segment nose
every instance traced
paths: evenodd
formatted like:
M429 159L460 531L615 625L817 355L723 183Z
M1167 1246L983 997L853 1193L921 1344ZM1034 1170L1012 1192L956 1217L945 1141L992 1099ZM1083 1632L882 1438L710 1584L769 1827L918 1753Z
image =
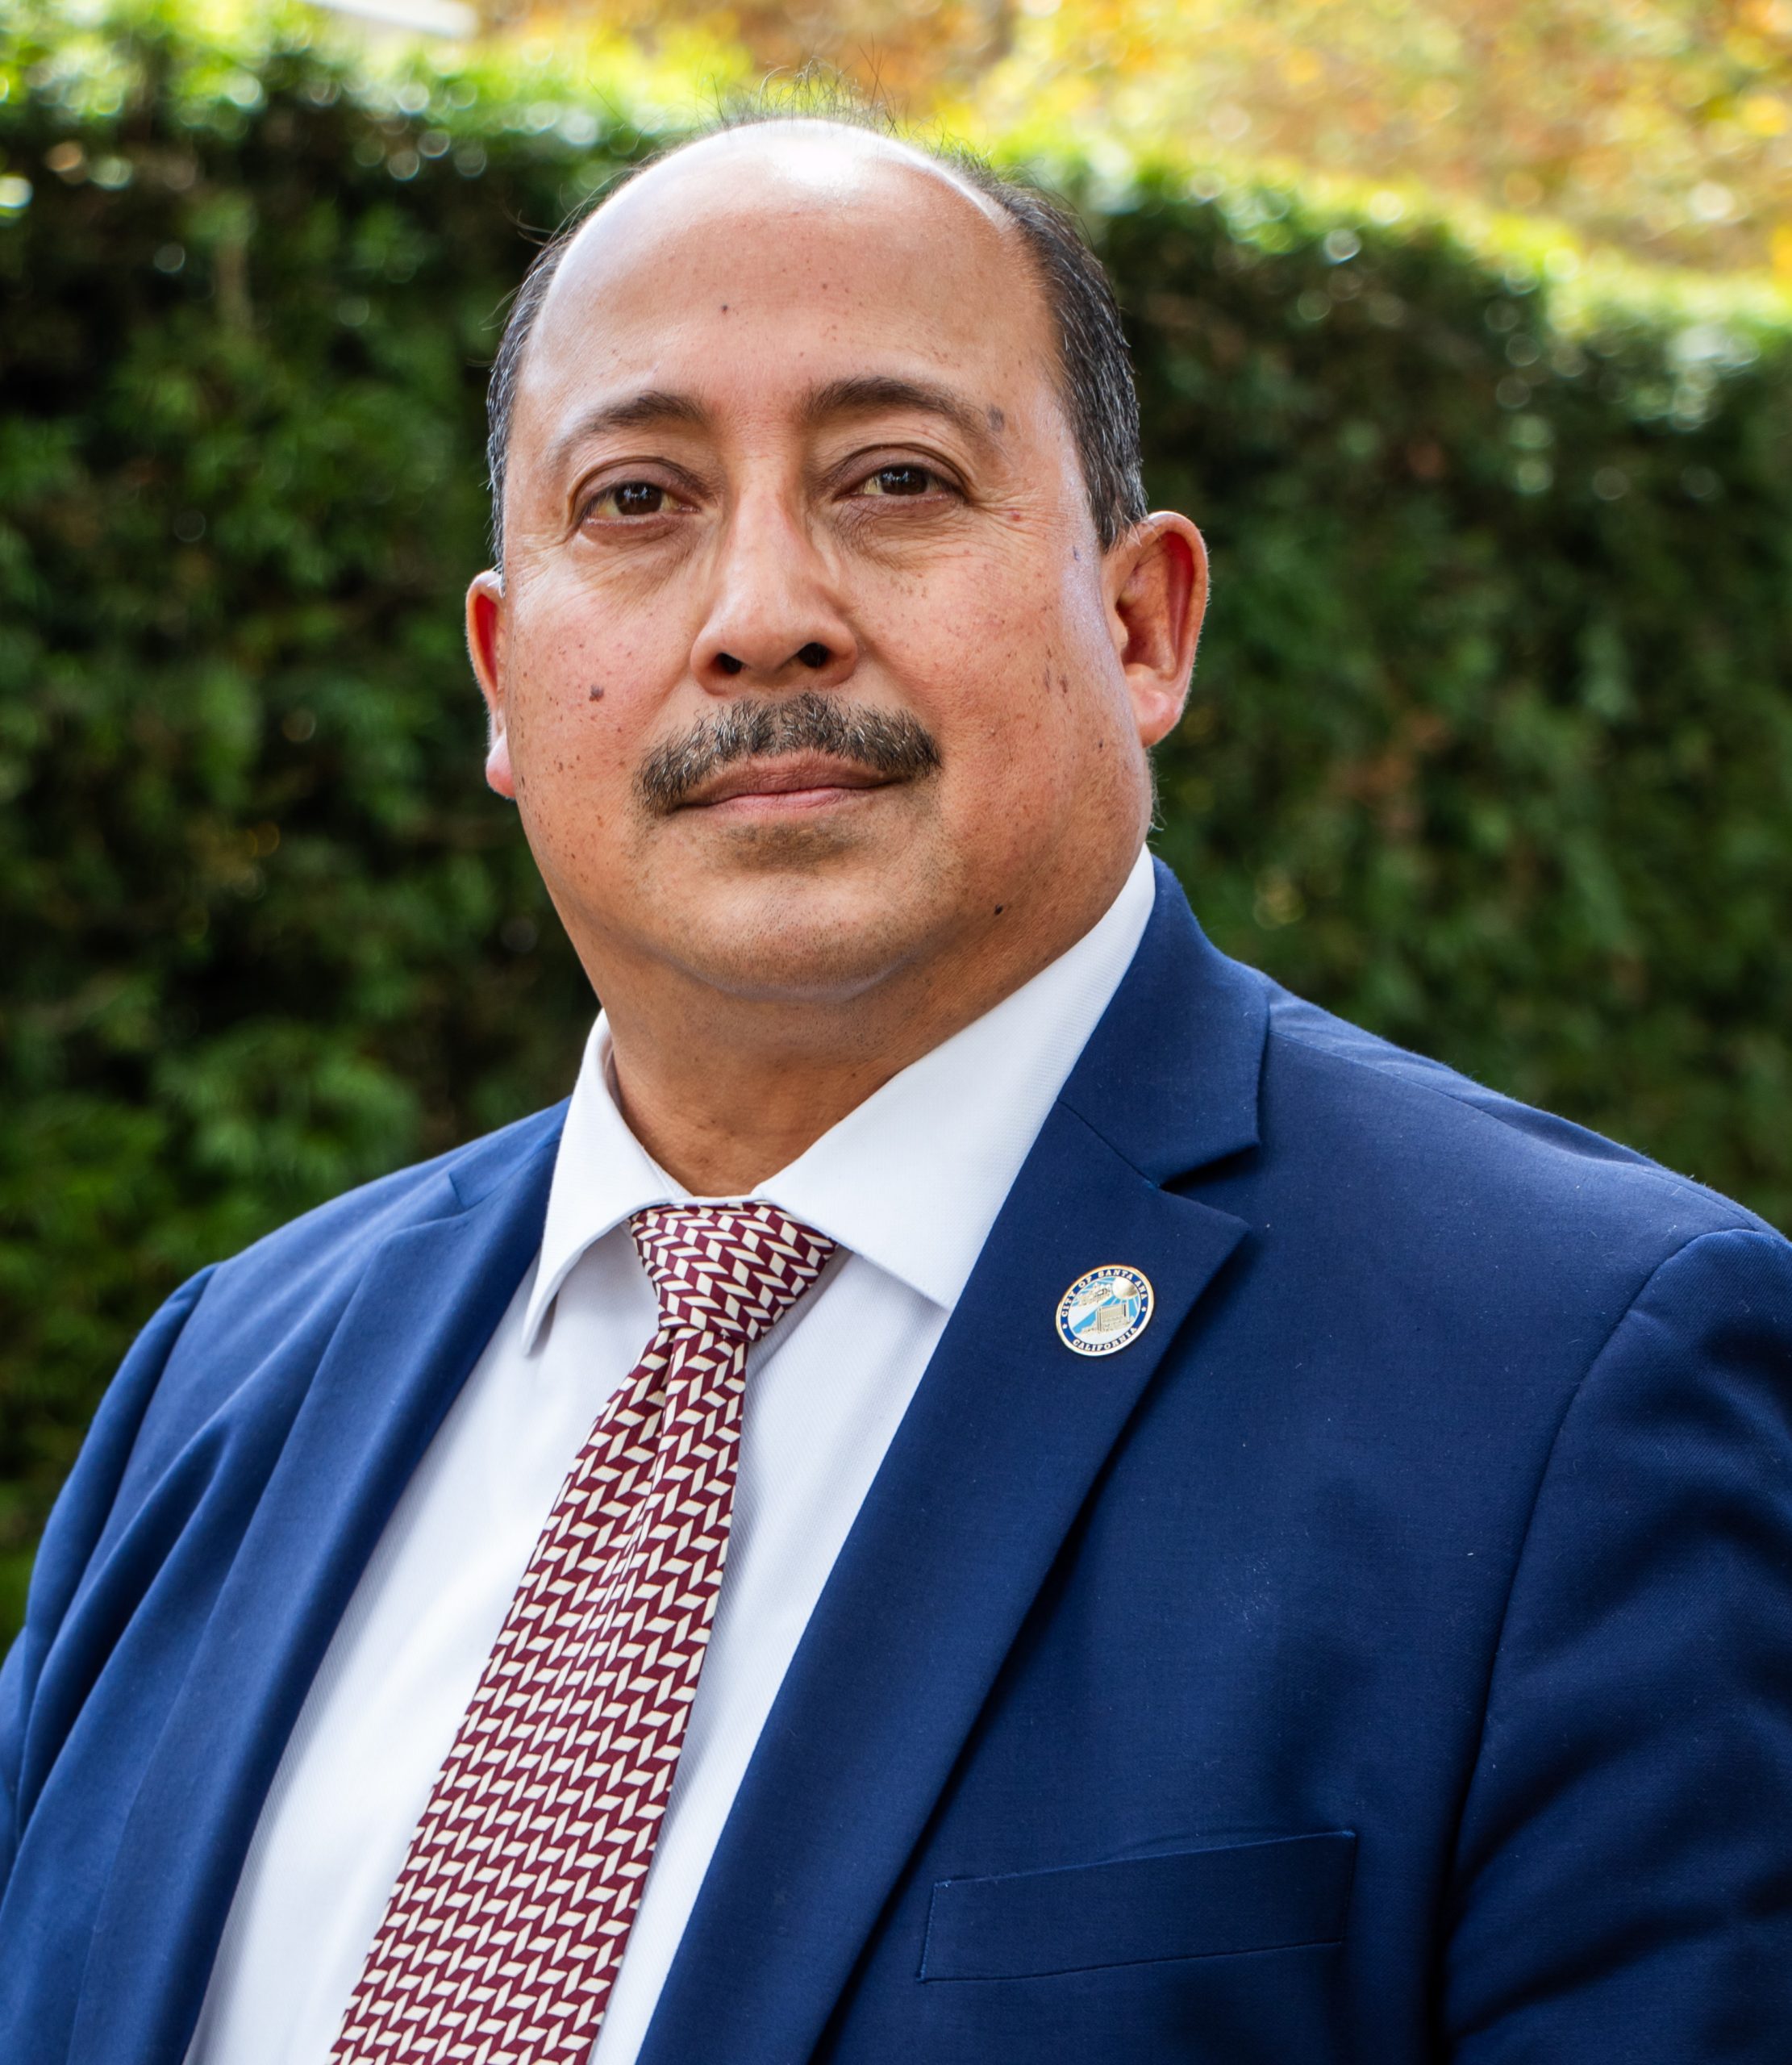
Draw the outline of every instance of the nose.
M805 528L776 498L769 494L742 499L723 534L715 566L710 608L693 646L690 665L696 680L712 694L731 697L754 690L826 689L847 679L857 663L858 645L828 568Z

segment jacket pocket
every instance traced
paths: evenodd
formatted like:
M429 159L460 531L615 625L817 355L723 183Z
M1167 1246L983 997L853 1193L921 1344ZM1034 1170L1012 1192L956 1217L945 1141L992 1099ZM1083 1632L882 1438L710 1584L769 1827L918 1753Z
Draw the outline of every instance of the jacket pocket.
M1335 1943L1343 1938L1356 1849L1354 1833L1338 1831L1125 1858L1077 1867L937 1882L933 1889L919 1977L924 1980L1022 1979L1100 1967Z

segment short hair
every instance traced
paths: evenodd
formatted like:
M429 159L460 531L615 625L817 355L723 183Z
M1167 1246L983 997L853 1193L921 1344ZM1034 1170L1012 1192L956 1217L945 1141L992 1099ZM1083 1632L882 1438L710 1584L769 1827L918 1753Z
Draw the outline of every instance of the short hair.
M997 171L988 161L961 146L915 145L1002 210L1023 240L1055 327L1059 388L1073 433L1095 530L1104 552L1145 515L1138 404L1131 359L1112 284L1077 217L1066 205L1031 183ZM758 103L726 113L695 134L631 167L577 210L537 253L515 297L493 365L486 396L493 561L502 567L503 504L510 435L517 390L530 337L559 265L577 232L602 204L646 170L706 138L744 127L799 122L892 132L888 119L848 99L831 97L818 112L811 94L791 106Z

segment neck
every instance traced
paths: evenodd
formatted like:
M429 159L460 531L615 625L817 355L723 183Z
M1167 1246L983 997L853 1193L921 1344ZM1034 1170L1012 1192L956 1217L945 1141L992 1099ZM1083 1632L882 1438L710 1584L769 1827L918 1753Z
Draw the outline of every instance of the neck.
M1018 953L986 928L953 949L905 966L844 1000L740 999L661 965L619 981L622 970L593 969L610 1024L619 1103L631 1129L656 1162L695 1196L744 1195L790 1162L895 1075L1000 1003L1084 937L1110 906L1119 885L1111 883L1037 928Z

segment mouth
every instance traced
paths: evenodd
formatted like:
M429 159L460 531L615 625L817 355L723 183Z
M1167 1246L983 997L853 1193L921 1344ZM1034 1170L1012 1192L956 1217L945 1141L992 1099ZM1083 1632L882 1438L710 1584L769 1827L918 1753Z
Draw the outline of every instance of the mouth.
M795 811L816 810L854 802L891 785L898 778L858 763L824 753L806 752L736 762L694 790L679 808L757 817Z

